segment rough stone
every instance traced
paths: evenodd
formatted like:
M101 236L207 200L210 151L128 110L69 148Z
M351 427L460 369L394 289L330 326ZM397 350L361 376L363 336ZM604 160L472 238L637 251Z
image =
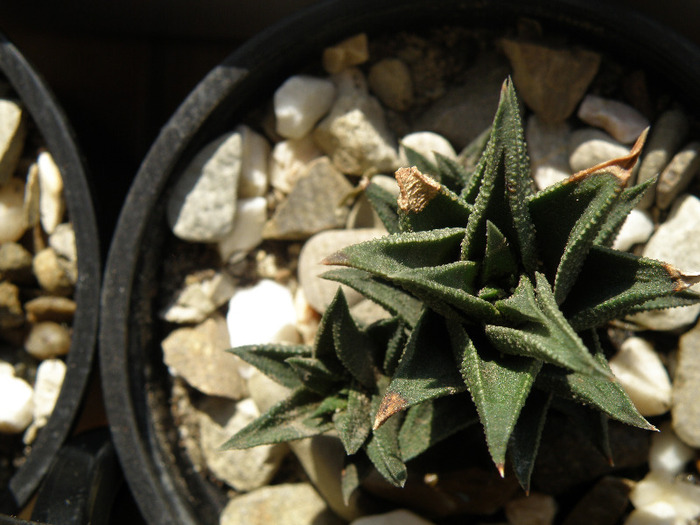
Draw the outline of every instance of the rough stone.
M352 521L350 525L433 525L433 522L429 521L410 511L405 509L399 509L387 513L364 516Z
M700 328L697 327L681 336L679 340L679 347L678 358L673 384L673 404L671 412L674 431L679 438L688 445L700 449L700 403L698 403L700 380Z
M408 66L402 60L395 58L388 58L379 61L372 66L369 71L368 80L371 89L382 102L388 107L397 111L405 111L410 108L413 102L413 84Z
M634 108L617 100L607 99L588 93L584 98L579 107L577 115L581 120L592 126L600 127L616 140L624 144L632 144L650 124L647 118Z
M613 244L614 249L623 251L627 251L636 244L647 242L653 233L655 228L654 220L647 211L638 209L633 209L627 217L620 230Z
M433 132L415 132L403 137L400 141L399 154L401 166L409 166L410 164L406 156L405 147L408 147L423 155L428 160L436 164L435 152L452 159L456 159L457 155L454 149L447 139Z
M238 199L246 199L263 196L267 190L269 181L268 168L268 161L270 154L270 145L264 137L247 126L243 125L239 125L234 131L241 135L241 166L240 177L238 183Z
M368 40L366 34L361 33L344 40L333 46L326 48L323 53L322 58L323 67L328 73L335 74L340 72L350 67L362 64L367 61L369 57Z
M323 500L309 483L299 483L297 484L285 484L263 487L253 492L232 498L221 513L219 525L260 525L283 524L306 525L339 525L343 522L330 512Z
M224 351L230 348L229 336L224 317L216 315L193 328L188 327L175 329L162 341L164 361L173 375L181 377L190 385L204 394L239 400L247 394L246 382L239 371L246 366L239 357Z
M575 173L592 167L600 163L627 155L630 151L627 147L619 143L603 131L591 128L585 128L571 133L569 144L569 163L571 171Z
M527 121L526 130L526 138L530 160L530 166L538 189L543 189L551 185L567 179L571 174L569 165L568 146L571 128L567 122L552 124L543 123L536 115L532 115Z
M260 344L280 342L298 343L299 335L296 329L296 314L292 294L288 288L269 279L263 279L253 286L248 288L238 289L229 302L229 306L226 318L230 337L230 347L236 347L251 344Z
M68 354L71 343L71 331L63 325L50 321L45 321L34 324L31 328L24 343L26 351L34 357L41 360L48 359Z
M60 171L51 154L47 151L42 151L37 158L38 173L40 193L40 198L39 202L40 210L40 222L45 232L50 235L62 221L63 216L65 212L65 202L63 194L63 180Z
M28 169L26 178L24 200L24 213L26 224L28 228L33 227L40 224L41 210L40 204L41 198L41 193L39 177L39 169L37 163L33 162Z
M237 211L233 229L230 234L225 237L218 243L217 247L222 260L226 261L233 255L240 252L248 252L257 246L263 239L262 234L267 218L267 200L263 197L255 197L247 199L240 199L237 204Z
M12 242L0 243L0 279L7 279L13 282L20 283L26 283L31 282L32 276L32 257L31 253L19 244Z
M656 120L650 131L637 176L637 183L642 183L656 176L663 171L668 163L685 141L689 131L689 123L688 118L683 111L674 109L663 112ZM655 188L649 188L637 206L642 209L647 208L653 204L655 199Z
M502 47L513 68L513 81L520 96L528 107L544 122L551 123L562 122L572 115L598 71L601 60L600 54L584 49L573 47L556 47L518 40L502 39Z
M65 363L59 359L48 359L41 362L37 368L36 379L34 384L33 405L33 421L27 429L23 438L25 443L29 443L33 442L37 431L41 428L46 425L53 411L59 396L66 375L67 367Z
M8 373L4 373L0 375L0 397L3 401L0 405L0 433L13 434L19 433L23 431L28 427L32 420L33 406L33 389L27 382L22 379Z
M694 484L661 472L649 472L645 478L638 482L630 494L630 499L636 510L629 517L625 524L662 523L658 518L673 520L668 523L688 523L700 514L700 487ZM646 521L639 518L644 518L644 513L655 517L656 521ZM639 511L642 516L634 515Z
M16 285L3 280L0 284L0 329L20 327L24 322L24 315L19 297L19 289Z
M49 236L48 241L49 246L55 251L57 255L71 263L75 264L78 260L78 256L74 229L71 223L61 223L55 227L53 233Z
M528 496L517 498L510 501L505 505L505 513L510 525L552 525L557 509L556 501L552 496L534 492Z
M684 272L691 273L700 272L700 199L690 195L685 195L676 200L666 221L660 225L647 243L643 252L643 256L662 261L672 265ZM687 306L658 311L643 312L630 317L633 321L646 328L657 330L674 330L692 325L700 312L700 305ZM694 285L693 290L700 291L700 285Z
M24 305L28 322L54 321L60 323L68 323L72 321L77 307L76 303L71 299L66 297L52 296L41 296L27 301Z
M27 129L26 120L23 116L23 111L21 107L17 102L6 99L0 99L0 185L4 184L13 174L17 166L24 144Z
M178 291L175 296L161 313L161 317L168 322L181 324L202 322L218 308L230 300L235 291L235 285L232 278L228 274L221 272L215 272L210 275L196 276L186 279L184 288Z
M309 135L298 140L285 140L276 144L272 150L270 164L270 181L272 186L286 194L290 192L299 178L305 174L307 170L307 164L323 154Z
M273 99L276 122L276 130L282 137L290 139L300 139L308 134L314 126L330 109L336 94L336 88L330 80L302 75L295 75L286 80L275 92Z
M369 95L363 83L356 80L360 73L352 70L342 72L336 80L338 84L338 94L329 114L317 126L313 133L313 137L317 144L331 159L335 167L343 173L353 175L372 174L378 172L390 172L398 168L398 155L393 137L387 125L383 109L377 99Z
M263 230L263 239L303 240L320 231L344 226L350 208L342 202L352 190L352 186L338 170L333 167L328 157L322 157L309 163L307 174L300 178L286 199L277 208L273 216L266 224Z
M216 242L231 232L234 222L238 183L241 172L242 158L242 138L240 133L231 132L208 144L198 153L184 170L173 186L172 192L168 199L166 213L169 224L175 235L184 240L195 242Z
M685 191L697 174L700 169L700 142L693 142L686 145L683 149L673 156L670 162L662 172L657 182L656 189L656 205L661 209L665 209L669 207L677 196Z
M594 485L578 502L564 520L563 525L617 525L625 512L629 503L628 495L631 489L631 483L623 479L607 475Z
M324 258L350 245L380 237L386 233L381 230L371 229L358 229L356 230L331 230L318 233L309 239L304 245L299 255L298 272L299 283L309 304L319 313L323 313L334 297L340 285L336 282L323 279L318 276L333 268L320 263ZM341 286L351 307L364 297L357 292L346 286Z
M253 401L248 399L235 403L229 400L209 397L199 407L199 425L202 451L207 467L214 476L240 492L248 492L259 488L269 483L276 473L288 450L286 444L264 445L242 450L221 450L222 445L236 433L260 415Z
M23 181L13 177L8 180L4 185L0 186L0 243L16 241L20 239L26 230L27 226L24 213L24 199L25 185Z
M679 439L673 430L671 422L664 422L660 427L658 432L652 436L649 460L649 467L652 472L662 472L674 476L682 473L686 465L695 458L695 450Z

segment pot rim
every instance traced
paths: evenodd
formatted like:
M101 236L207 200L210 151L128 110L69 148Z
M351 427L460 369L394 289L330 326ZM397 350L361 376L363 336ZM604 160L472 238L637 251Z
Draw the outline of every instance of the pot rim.
M198 523L201 516L192 510L191 501L196 496L179 494L176 484L170 478L171 460L158 442L157 430L145 404L149 401L145 388L143 366L129 361L149 353L148 349L131 347L139 341L135 323L135 315L144 315L143 310L136 307L135 282L139 277L137 267L147 231L161 224L153 211L184 158L216 130L223 131L253 98L256 86L278 84L324 47L358 32L395 31L409 22L455 24L471 20L474 27L486 24L506 26L516 18L531 17L572 32L596 44L595 48L644 60L645 69L653 69L657 74L671 76L678 87L678 98L694 109L700 107L700 91L691 88L700 85L700 69L688 65L700 63L700 48L658 23L635 11L595 0L436 0L429 3L421 0L328 0L308 7L272 26L245 43L209 72L184 101L163 128L142 163L122 208L107 259L102 298L100 340L100 362L105 401L113 438L124 472L144 516L149 523Z
M0 511L11 512L24 506L39 486L58 451L70 433L82 403L92 368L98 329L101 273L101 261L98 229L93 204L93 198L84 163L74 134L63 111L42 77L14 45L0 33L0 71L9 81L40 132L62 175L69 218L74 227L78 257L78 280L73 298L78 306L73 322L71 344L66 361L67 371L56 405L46 425L40 431L25 462L13 475L6 490L0 494Z

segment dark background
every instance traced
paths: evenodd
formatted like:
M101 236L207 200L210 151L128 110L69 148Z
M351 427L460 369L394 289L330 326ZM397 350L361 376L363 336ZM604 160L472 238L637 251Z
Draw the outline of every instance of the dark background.
M64 110L76 133L78 143L84 155L95 194L97 215L100 222L103 252L105 256L120 208L139 165L162 126L200 79L245 40L276 21L318 0L34 0L0 0L0 31L11 40L44 78ZM700 45L700 3L696 0L610 0L615 3L636 8ZM100 400L99 381L95 377L91 385L86 408L81 418L80 428L106 425ZM120 507L133 525L140 524L132 499L125 493L118 498Z

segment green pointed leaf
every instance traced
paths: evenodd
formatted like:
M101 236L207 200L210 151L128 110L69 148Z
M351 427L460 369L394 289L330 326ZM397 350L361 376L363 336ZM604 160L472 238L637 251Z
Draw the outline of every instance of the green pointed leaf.
M522 276L520 284L512 296L496 303L497 308L508 318L515 322L517 327L490 325L486 325L485 332L491 343L502 352L530 357L586 374L591 374L611 378L609 370L598 362L569 324L559 309L549 284L543 274L536 273L536 290L527 276Z
M615 202L613 207L609 213L605 223L596 237L595 244L608 247L611 247L616 237L629 214L637 205L641 200L646 191L655 183L657 178L655 177L630 188L626 188Z
M515 474L521 486L527 494L530 490L530 482L544 427L552 395L537 395L533 391L522 410L510 440L509 451Z
M312 418L320 418L324 420L332 419L333 416L340 411L344 411L347 407L348 402L347 397L347 390L342 390L338 392L324 397L319 406L315 409L311 415Z
M371 183L366 187L365 192L372 206L387 230L391 234L400 232L398 208L397 199L395 195L375 183Z
M342 380L342 376L336 375L332 372L319 360L315 358L299 357L290 357L286 361L294 371L304 386L309 389L321 395L326 395L336 390L338 383Z
M317 359L335 376L342 376L345 372L345 368L336 353L335 341L333 331L334 320L338 314L342 315L343 310L347 308L347 302L340 287L321 319L314 343L312 356Z
M482 342L478 351L470 337L460 324L447 321L454 351L460 358L460 372L476 406L484 430L489 451L499 471L503 473L507 446L521 410L524 405L541 366L541 361L512 356L503 356Z
M489 221L487 221L487 236L486 251L482 266L482 281L485 283L492 283L510 279L517 274L518 270L517 262L513 256L507 240L497 227ZM510 286L514 286L516 282L506 283Z
M443 440L472 425L478 423L478 416L468 395L464 394L451 395L416 405L408 409L399 433L399 442L402 458L406 462L410 461Z
M384 375L389 376L393 375L403 353L408 337L407 324L396 318L392 318L376 322L369 326L366 331L368 336L377 343L376 347L378 351L374 359L376 363L381 363L381 370Z
M359 488L362 481L370 473L372 466L368 457L364 454L357 454L359 455L345 457L345 463L341 475L341 491L343 498L344 505L350 505L351 498L354 492Z
M457 369L442 319L433 312L426 309L424 314L411 334L398 367L385 394L375 418L374 427L377 428L395 414L417 404L433 399L457 393L464 390L465 386Z
M371 416L371 402L369 397L365 394L357 390L351 388L348 392L347 405L345 409L337 412L333 417L333 422L347 454L352 455L359 451L367 439L370 433L372 425Z
M321 397L315 393L300 387L292 393L290 397L275 405L267 412L242 429L223 445L221 449L242 449L267 444L273 444L305 438L321 434L333 428L332 422L313 418L312 415L321 403Z
M266 375L280 384L291 389L297 388L302 384L297 375L285 360L291 357L310 357L312 352L311 348L305 345L273 344L268 344L264 345L250 345L238 347L227 351L241 358L248 363L254 366Z
M372 435L365 448L367 455L379 473L388 481L395 486L399 487L403 487L407 478L407 471L406 466L401 458L398 439L398 432L401 421L400 418L392 418L379 428L373 431ZM376 396L373 399L373 412L377 410L382 397Z
M322 273L320 277L347 285L381 306L391 313L404 321L410 326L415 326L422 310L422 302L383 279L376 277L365 271L352 268L341 268Z
M607 322L632 313L654 308L665 303L657 301L667 297L666 305L675 306L698 302L700 297L693 298L693 293L683 293L687 287L698 281L696 277L686 276L668 264L599 246L595 246L591 251L581 271L579 278L562 307L572 326L578 331L588 328L599 326Z

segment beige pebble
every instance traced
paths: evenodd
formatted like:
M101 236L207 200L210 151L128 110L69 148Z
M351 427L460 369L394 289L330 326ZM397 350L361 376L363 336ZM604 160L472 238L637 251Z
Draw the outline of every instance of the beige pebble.
M73 290L73 284L70 277L66 271L55 251L51 248L45 248L35 255L33 262L33 267L34 273L41 287L48 292L60 295L69 295Z
M45 232L51 234L61 222L65 209L65 203L63 197L63 180L59 169L49 151L43 151L38 155L37 162L39 175L40 195L40 221Z
M26 223L24 213L24 200L25 184L22 180L15 178L10 178L0 189L0 242L16 241L20 239L26 230Z
M51 321L45 321L33 325L29 332L25 341L25 350L34 357L41 360L52 358L59 356L65 355L69 352L71 341L71 334L69 329L62 325Z
M346 68L366 62L369 57L367 34L361 33L345 40L334 46L325 49L322 58L323 66L326 71L332 74L338 73Z
M27 316L27 320L31 322L49 321L62 322L71 322L77 308L76 302L69 298L58 296L40 296L25 303L24 306Z

